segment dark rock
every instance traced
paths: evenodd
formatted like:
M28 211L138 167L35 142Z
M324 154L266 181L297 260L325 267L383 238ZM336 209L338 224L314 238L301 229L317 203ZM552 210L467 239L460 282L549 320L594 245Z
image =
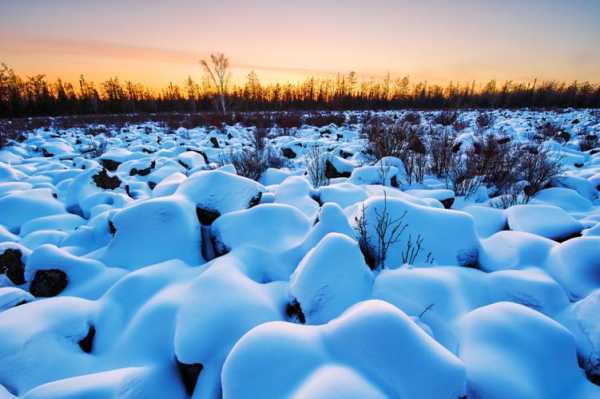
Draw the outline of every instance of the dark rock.
M205 163L208 164L209 162L209 160L207 154L203 151L198 149L192 148L187 148L187 151L192 151L197 153L203 156Z
M156 162L152 161L149 167L142 169L132 168L130 172L130 176L134 176L137 175L142 176L146 176L150 174L151 172L155 167Z
M92 178L97 186L104 189L113 189L117 188L121 185L121 181L118 176L109 176L106 168L101 171L92 177Z
M68 279L66 273L58 269L49 269L36 271L34 278L30 285L30 293L37 297L52 297L61 293L66 287L68 283Z
M323 204L321 200L321 196L320 193L315 191L316 192L312 192L309 194L312 199L320 205L318 206L322 206Z
M582 237L582 236L581 232L575 232L564 236L553 238L553 240L559 243L563 243L571 239L575 238Z
M20 250L16 249L6 249L4 253L0 257L0 273L5 273L12 283L16 285L21 285L25 283L24 272L24 265L22 259L22 254Z
M178 160L178 163L186 169L189 169L190 167L182 161L180 160Z
M148 187L152 190L156 187L156 183L151 181L148 181L147 183Z
M186 392L188 396L192 396L200 374L203 369L203 364L199 363L188 364L180 362L176 357L175 359L176 363L179 374L185 388Z
M453 153L457 153L460 150L462 143L460 142L456 143L452 146L452 151Z
M390 183L392 187L398 188L399 186L398 180L396 175L395 175L391 177Z
M567 132L563 132L565 131L559 133L558 138L562 139L563 141L567 142L571 139L571 135Z
M347 159L351 157L352 157L353 154L350 152L344 150L340 150L339 153L342 158Z
M110 234L114 236L115 235L117 230L112 221L108 221L108 225Z
M211 137L210 139L211 145L212 143L213 148L218 148L216 149L220 148L220 146L217 138L215 137Z
M443 205L445 209L450 209L452 206L455 200L455 198L448 198L440 201Z
M216 211L216 210L198 207L196 207L196 211L197 217L201 225L207 226L211 225L220 215L220 212Z
M574 163L574 166L578 168L580 168L584 166L584 164L582 163Z
M298 301L295 299L286 305L286 313L287 317L291 320L297 320L299 323L304 324L306 323L305 316Z
M511 141L511 137L507 136L503 137L502 137L498 139L497 138L497 143L503 145L501 144L505 144Z
M479 257L479 251L475 248L470 249L460 250L457 256L457 261L459 265L465 267L478 269L480 268Z
M259 204L262 198L263 193L262 192L258 192L255 196L251 198L248 204L248 208L251 208Z
M289 159L293 159L296 158L297 155L291 148L285 147L283 148L282 149L282 155L287 158Z
M578 363L580 368L584 370L587 378L590 382L596 385L600 386L600 360L596 360L581 353L578 353L577 356Z
M341 177L345 177L347 178L351 176L351 172L342 172L338 171L335 167L330 161L331 160L326 160L325 165L325 176L329 179Z
M128 185L125 186L125 191L128 196L133 199L137 199L135 197L130 190L130 186Z
M121 163L113 160L106 159L102 159L101 162L102 166L109 171L113 172L117 170L117 169L120 164Z
M87 335L82 339L78 342L79 345L82 350L83 351L90 354L93 348L93 341L95 336L96 330L94 326L90 324L89 329Z

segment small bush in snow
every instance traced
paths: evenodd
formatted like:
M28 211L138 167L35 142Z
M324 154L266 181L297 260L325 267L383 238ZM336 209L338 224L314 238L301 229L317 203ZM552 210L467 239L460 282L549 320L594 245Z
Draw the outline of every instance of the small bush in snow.
M598 147L599 143L598 137L595 133L591 133L586 129L578 134L580 150L583 151L588 151Z
M362 134L368 141L368 152L378 159L390 156L401 158L406 171L407 184L412 184L413 182L422 183L428 165L427 158L427 148L425 140L425 136L430 133L423 127L405 122L393 123L389 120L382 118L374 117L364 124Z
M421 114L417 112L408 112L403 116L402 121L408 123L415 125L419 125L421 122Z
M480 112L476 118L476 125L479 130L484 130L492 126L494 121L494 115L488 112Z
M450 129L442 129L434 131L430 138L430 161L429 168L431 173L440 178L448 178L453 165L454 157L452 151L455 138Z
M559 142L565 142L570 140L570 136L569 133L565 132L559 124L551 121L547 121L543 123L536 126L536 138L540 140L554 139Z
M239 175L255 180L258 180L264 171L270 167L280 168L284 166L285 162L266 142L268 131L266 128L257 128L252 131L250 139L251 146L239 152L230 154L230 160Z
M313 186L317 188L328 184L329 180L326 173L326 151L323 150L321 146L316 145L309 148L305 153L307 174Z
M469 122L466 120L458 118L452 125L452 126L455 130L459 132L469 127Z
M441 111L434 117L433 122L440 125L447 126L453 125L457 120L460 114L456 111Z
M490 206L500 209L507 209L513 206L526 204L529 202L529 198L520 190L513 186L508 192L497 197L496 197L490 201Z
M343 113L313 113L315 114L310 114L304 117L303 120L304 124L312 126L320 127L325 126L332 124L337 126L341 126L345 123L346 119Z
M413 264L421 252L424 250L423 245L424 240L421 235L417 235L414 242L410 234L409 237L401 254L403 264ZM432 264L434 263L434 259L431 252L428 252L426 258L425 263Z
M562 169L562 165L559 158L549 153L546 149L540 148L533 148L527 147L518 151L519 159L518 170L521 176L521 180L527 181L527 186L523 189L527 197L532 197L549 183L552 178L560 173Z

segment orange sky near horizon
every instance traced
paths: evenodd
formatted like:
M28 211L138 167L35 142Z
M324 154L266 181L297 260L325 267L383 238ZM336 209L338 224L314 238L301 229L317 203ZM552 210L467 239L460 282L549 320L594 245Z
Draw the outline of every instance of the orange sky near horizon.
M93 1L58 0L50 1L35 0L21 1L0 0L0 59L22 75L44 74L52 80L58 77L75 82L82 73L90 80L98 82L114 76L160 89L170 82L180 84L189 76L198 81L201 74L199 60L214 51L221 51L230 56L234 80L242 81L250 70L256 70L261 82L300 81L309 76L329 77L355 70L363 78L380 78L389 72L393 77L410 76L412 82L424 80L435 83L505 80L523 81L555 79L600 82L600 23L600 2L592 0L504 0L411 1L373 0L367 5L357 0L342 2L305 0L301 3L261 0L251 2L224 0L216 4L200 0L157 1L115 0Z

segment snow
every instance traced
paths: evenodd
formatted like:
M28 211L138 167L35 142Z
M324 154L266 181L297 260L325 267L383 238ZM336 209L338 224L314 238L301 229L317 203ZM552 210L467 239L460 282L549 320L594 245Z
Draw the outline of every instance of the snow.
M400 221L407 226L399 241L390 246L385 261L389 267L398 267L405 263L402 258L402 252L409 241L415 245L419 237L423 238L424 248L415 259L415 263L426 263L429 253L436 264L457 265L464 265L477 262L480 244L475 232L473 219L467 214L463 212L427 207L411 203L399 198L388 198L380 196L370 198L359 206L355 205L349 214L349 218L356 224L356 220L364 214L367 223L368 235L371 245L376 246L377 232L376 234L377 217L385 212L389 213L391 220ZM386 237L390 237L390 231Z
M508 226L510 230L526 232L551 239L558 240L565 239L580 233L583 228L582 224L560 208L555 206L547 205L515 205L506 210Z
M459 356L465 363L470 394L487 398L558 398L562 397L577 398L590 398L598 394L600 390L589 382L577 365L575 342L572 335L557 322L524 306L506 302L502 302L476 309L464 317L458 324L461 336Z
M189 178L182 182L175 193L186 198L200 208L219 212L221 214L248 208L255 201L259 201L261 192L265 191L263 186L249 179L221 171L200 171L190 176Z
M212 224L211 229L220 252L225 252L243 246L253 246L274 252L282 252L300 243L310 229L311 223L307 217L299 210L289 205L277 204L264 204L249 209L229 213L220 217ZM265 229L262 225L269 225L270 229Z
M114 237L106 248L97 252L94 256L109 266L133 269L161 262L170 259L180 259L190 264L197 264L202 263L200 229L196 219L195 210L193 204L180 197L163 197L136 203L118 212L113 217L111 222L116 230Z
M2 211L0 214L0 224L13 233L18 233L23 224L35 218L60 214L65 212L64 205L59 201L53 197L51 190L43 188L21 191L8 194L0 198L0 208Z
M506 214L503 210L477 205L469 205L461 210L471 215L474 221L476 230L478 235L483 238L486 238L498 232L507 228L507 218Z
M560 246L553 248L549 256L546 267L549 271L561 284L570 295L575 298L582 298L588 295L595 289L600 287L600 237L583 237L573 239L566 242Z
M86 128L42 128L24 132L25 139L0 149L0 398L188 398L551 398L599 398L600 354L600 152L579 150L579 133L600 135L597 110L489 110L495 118L485 134L530 145L538 124L551 120L572 136L566 143L549 140L533 143L556 153L563 169L532 197L498 205L496 188L483 184L467 196L450 182L427 171L422 182L409 181L402 155L375 160L367 150L361 126L371 113L347 112L348 124L269 130L264 144L285 157L282 168L268 167L256 182L240 175L230 161L231 152L250 148L253 128L240 125L172 130L158 123L146 122L91 135ZM477 111L463 111L460 118L469 126L454 135L458 157L482 140L476 124ZM328 163L328 181L316 188L307 172L309 149L319 147ZM387 223L389 244L384 252L376 230ZM437 112L419 111L424 128L431 124ZM407 111L385 111L376 114L400 121Z
M347 236L337 233L329 233L303 258L290 279L290 293L299 303L307 322L311 324L320 324L325 323L335 318L352 305L368 298L370 295L373 278L371 271L365 263L357 243Z
M225 362L222 375L224 397L283 398L294 397L298 391L310 392L315 383L314 378L322 379L323 367L337 366L350 367L371 380L370 384L358 379L358 390L377 393L386 397L415 397L456 398L465 394L465 369L461 361L437 343L400 310L382 301L364 301L350 308L340 317L327 324L318 326L301 326L279 322L266 323L257 327L240 339ZM337 383L345 385L357 381L356 374L338 371L345 379ZM272 366L271 373L262 373L263 368Z

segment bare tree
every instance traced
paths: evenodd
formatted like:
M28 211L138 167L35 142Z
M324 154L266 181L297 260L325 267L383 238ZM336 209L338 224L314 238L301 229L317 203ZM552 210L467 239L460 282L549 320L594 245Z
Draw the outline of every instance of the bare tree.
M217 110L225 114L226 110L225 97L230 78L229 67L229 59L222 53L210 54L211 61L210 65L205 59L200 61L204 70L215 89L219 98L219 102L217 106Z

